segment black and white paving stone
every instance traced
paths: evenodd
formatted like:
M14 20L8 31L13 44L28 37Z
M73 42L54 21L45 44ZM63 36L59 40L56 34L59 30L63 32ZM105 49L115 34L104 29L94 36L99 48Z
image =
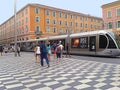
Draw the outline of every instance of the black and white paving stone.
M22 53L21 57L14 57L14 55L12 52L11 54L7 53L6 55L2 56L0 56L0 90L120 90L120 65L118 64L114 64L106 63L91 61L87 61L79 59L67 58L63 58L60 63L55 62L53 59L50 62L50 66L48 69L46 63L43 63L46 65L43 67L41 67L39 63L35 63L35 58L33 53Z

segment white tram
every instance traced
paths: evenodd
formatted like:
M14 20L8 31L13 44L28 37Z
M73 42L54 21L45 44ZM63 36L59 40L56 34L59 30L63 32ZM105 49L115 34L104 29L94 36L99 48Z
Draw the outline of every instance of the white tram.
M118 40L116 37L116 36L113 32L102 30L99 31L95 31L87 32L83 33L73 34L70 36L71 40L71 47L72 53L77 54L93 55L106 56L119 56L120 54L120 50L118 44L119 43L120 46L120 40L119 42L117 41L116 43L116 40Z
M66 51L66 47L65 47L67 43L69 43L69 47L71 52L69 53L73 54L88 55L106 56L119 56L120 54L120 36L119 36L113 32L111 31L104 30L100 30L98 31L94 31L79 33L68 35L51 36L48 38L43 38L34 40L30 40L22 42L23 41L16 42L19 44L20 44L22 50L27 51L33 51L34 46L41 41L49 41L51 45L52 46L55 42L58 43L61 39L61 41L64 46L64 54Z

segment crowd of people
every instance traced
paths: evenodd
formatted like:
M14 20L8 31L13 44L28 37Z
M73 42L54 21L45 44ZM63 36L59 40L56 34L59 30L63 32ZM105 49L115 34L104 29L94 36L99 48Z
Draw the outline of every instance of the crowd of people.
M47 44L42 41L41 40L40 44L37 44L34 50L35 54L34 52L35 55L36 63L39 63L40 61L41 66L44 66L44 61L43 60L45 59L48 66L49 68L50 66L49 62L51 61L51 55L53 52L54 60L58 63L59 63L63 55L63 52L64 46L63 46L61 41L57 42L59 43L55 43L51 46L50 47L50 42L47 43ZM67 44L66 49L67 50L66 52L66 56L67 58L69 54L70 57L69 49L68 47L70 47L68 45L70 44Z
M11 53L9 52L15 52L15 46L4 46L0 45L0 55L3 56L3 53L9 53L7 52ZM21 56L20 53L20 46L18 45L16 45L16 54L17 56Z
M67 43L66 47L63 46L61 41L57 42L59 43L55 43L51 46L49 41L46 45L46 43L42 41L36 45L34 49L34 52L36 63L40 63L41 66L44 66L44 61L43 60L45 59L48 66L49 68L50 66L49 62L51 61L51 54L53 54L55 62L58 63L59 63L63 56L63 49L66 48L66 57L68 57L68 54L70 58L70 53L69 44ZM15 51L15 47L10 47L6 49L6 47L0 46L0 52L1 54L0 55L2 56L4 51L6 54L8 51L12 49L12 51ZM20 51L20 47L18 44L16 47L16 53L17 55L15 56L21 56Z

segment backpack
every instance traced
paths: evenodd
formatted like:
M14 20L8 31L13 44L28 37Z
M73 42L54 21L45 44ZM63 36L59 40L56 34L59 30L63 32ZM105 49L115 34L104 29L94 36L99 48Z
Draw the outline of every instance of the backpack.
M58 46L56 50L57 53L61 53L61 47Z

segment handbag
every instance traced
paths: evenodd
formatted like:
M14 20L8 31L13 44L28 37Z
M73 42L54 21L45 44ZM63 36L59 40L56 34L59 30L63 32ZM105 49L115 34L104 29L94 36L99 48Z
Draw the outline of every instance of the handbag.
M51 50L50 51L49 49L48 54L51 54Z

